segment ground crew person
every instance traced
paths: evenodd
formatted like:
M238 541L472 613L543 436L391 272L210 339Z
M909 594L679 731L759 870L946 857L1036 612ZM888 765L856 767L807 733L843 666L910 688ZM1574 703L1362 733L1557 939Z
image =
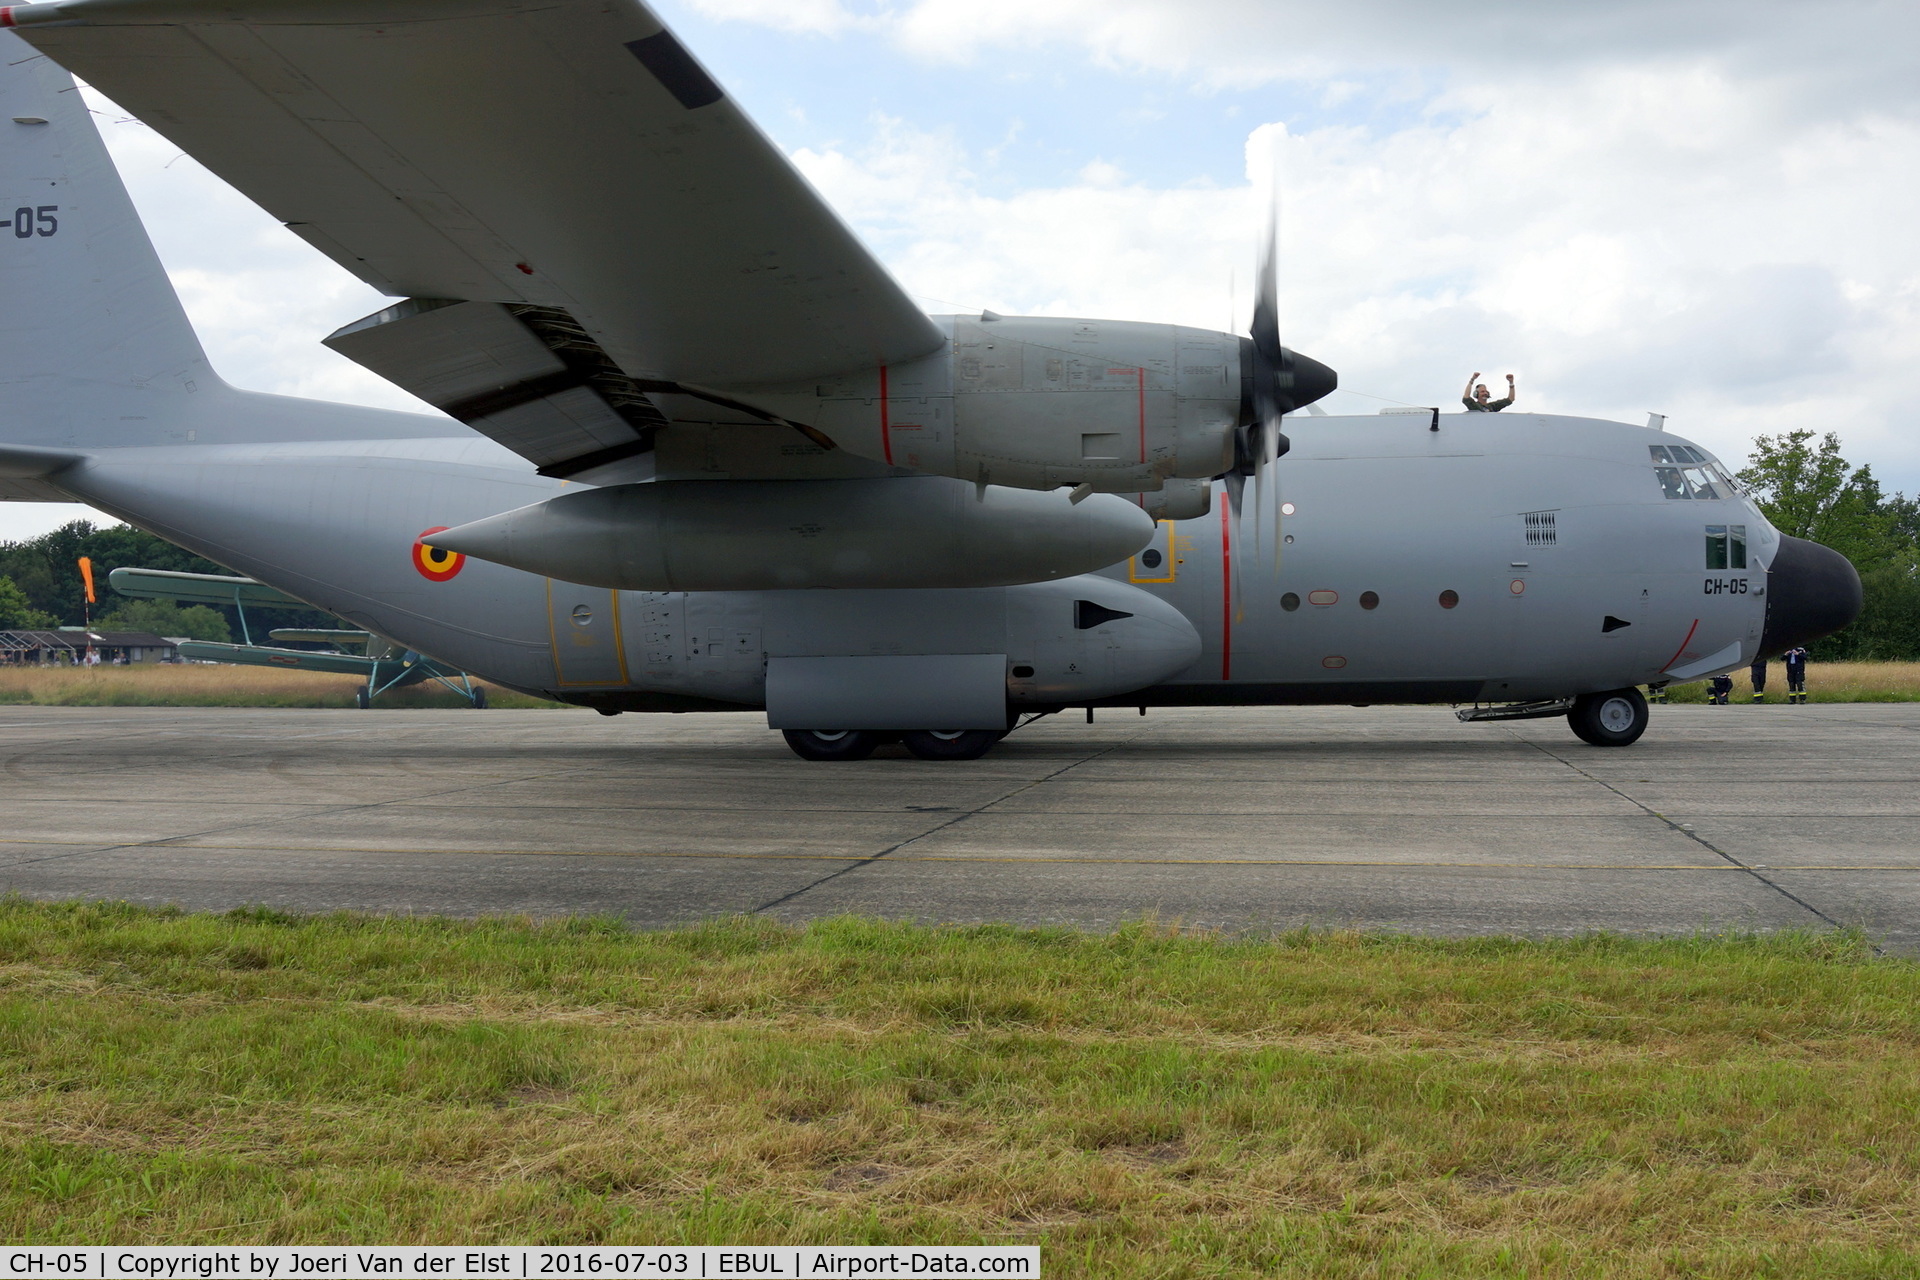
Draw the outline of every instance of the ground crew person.
M1733 686L1733 682L1730 675L1723 673L1711 678L1709 692L1709 700L1711 705L1727 705Z
M1515 398L1515 380L1512 374L1507 375L1508 393L1504 399L1489 401L1487 388L1483 383L1476 385L1476 381L1482 376L1477 371L1468 378L1462 401L1470 412L1498 412L1512 404Z
M1790 704L1805 704L1807 700L1805 685L1807 650L1803 647L1797 647L1787 651L1783 656L1785 664L1788 683Z
M1752 689L1751 701L1756 704L1765 703L1765 697L1764 693L1767 675L1767 664L1764 658L1754 660L1750 667L1750 678Z

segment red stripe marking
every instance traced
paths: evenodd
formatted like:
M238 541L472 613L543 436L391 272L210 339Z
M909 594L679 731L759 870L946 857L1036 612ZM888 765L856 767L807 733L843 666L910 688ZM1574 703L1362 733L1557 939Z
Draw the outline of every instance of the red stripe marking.
M1145 386L1145 371L1143 367L1137 370L1139 414L1139 438L1140 460L1143 464L1147 461L1147 440Z
M14 27L16 24L13 17L13 6L0 7L0 27Z
M1230 536L1228 504L1223 493L1221 505L1222 556L1223 606L1221 677L1223 681L1230 679L1233 606L1232 589Z
M880 414L880 427L882 438L884 458L887 464L893 465L889 416L889 391L888 366L881 366L879 370Z
M1680 647L1673 655L1666 664L1662 664L1660 670L1664 672L1669 667L1684 653L1697 629L1699 620L1697 617L1694 621Z

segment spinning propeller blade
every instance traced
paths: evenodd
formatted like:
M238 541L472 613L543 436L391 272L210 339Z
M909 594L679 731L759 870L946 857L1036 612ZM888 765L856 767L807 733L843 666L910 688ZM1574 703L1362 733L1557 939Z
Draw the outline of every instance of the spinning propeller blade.
M1256 542L1271 535L1275 540L1271 555L1278 565L1277 525L1269 532L1266 511L1275 463L1291 446L1281 428L1284 415L1325 396L1338 387L1337 374L1325 365L1281 346L1278 318L1276 195L1269 203L1269 218L1261 248L1250 334L1241 340L1242 398L1241 424L1236 434L1236 466L1224 477L1236 536L1244 514L1244 482L1249 475L1254 480ZM1233 556L1234 593L1239 596L1240 555ZM1244 548L1244 536L1235 538Z

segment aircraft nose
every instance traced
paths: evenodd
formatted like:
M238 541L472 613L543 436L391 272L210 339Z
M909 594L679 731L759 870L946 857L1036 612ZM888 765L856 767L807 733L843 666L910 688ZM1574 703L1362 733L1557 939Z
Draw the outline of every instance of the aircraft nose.
M1852 564L1841 554L1818 543L1784 535L1768 572L1766 617L1760 650L1761 655L1774 656L1837 631L1852 622L1861 612L1863 601L1861 582Z

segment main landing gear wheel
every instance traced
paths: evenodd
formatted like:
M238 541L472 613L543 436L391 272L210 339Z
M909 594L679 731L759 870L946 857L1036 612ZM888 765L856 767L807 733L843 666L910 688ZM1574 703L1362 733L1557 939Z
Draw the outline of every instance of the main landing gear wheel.
M486 709L488 705L486 692L484 688L475 688L471 697L471 705L473 709Z
M356 690L355 703L357 709L365 710L371 708L371 695L367 689Z
M968 731L909 731L901 735L901 743L912 755L925 760L971 760L980 758L1005 735L1003 731L991 730L972 730Z
M1638 740L1646 729L1649 719L1648 703L1637 688L1625 688L1607 692L1586 694L1577 698L1567 714L1572 731L1584 741L1595 746L1627 746Z
M804 731L786 730L783 735L791 750L804 759L815 761L853 761L868 758L880 744L882 735L867 731Z

